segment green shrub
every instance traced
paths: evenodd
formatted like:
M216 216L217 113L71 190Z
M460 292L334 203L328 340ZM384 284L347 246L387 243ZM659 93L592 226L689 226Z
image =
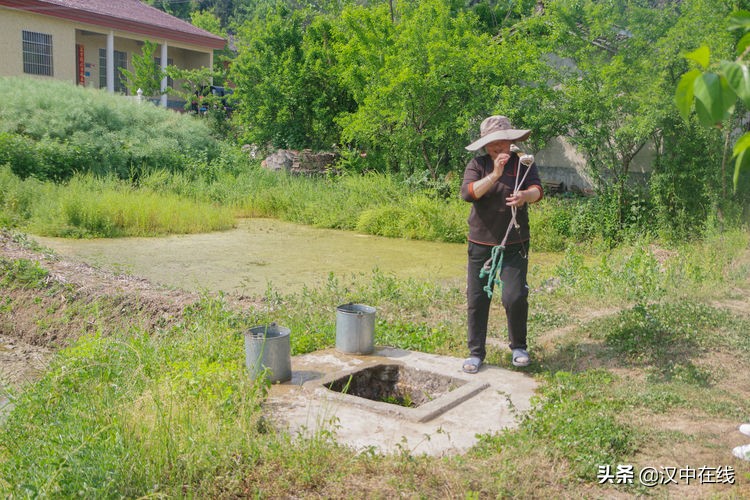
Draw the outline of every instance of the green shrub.
M39 170L40 163L36 153L35 145L33 140L18 134L7 132L0 132L0 165L7 164L11 166L13 173L23 178L28 177Z
M574 293L613 299L617 298L642 303L660 298L664 294L665 274L651 251L643 241L633 243L632 248L623 248L603 253L598 263L587 266L580 251L573 246L567 248L563 259L556 268L556 272L564 288Z
M534 250L543 251L563 251L571 238L575 206L579 204L577 200L568 200L557 198L545 198L537 204L530 206L529 213L531 240Z
M400 235L400 222L406 215L406 209L398 206L381 206L368 209L362 212L357 223L356 230L363 233L389 237L396 237Z
M8 227L22 227L32 218L39 205L50 202L49 192L55 190L54 186L42 182L34 178L30 178L23 181L13 174L9 165L0 166L0 214Z
M204 122L189 115L184 115L148 104L139 105L122 97L93 89L87 89L64 82L34 80L32 84L25 78L0 78L0 90L6 103L0 109L0 164L11 163L14 172L23 179L30 176L57 181L68 179L75 173L113 174L123 179L135 177L155 169L164 169L176 172L182 171L186 159L199 156L209 162L220 155L220 146Z

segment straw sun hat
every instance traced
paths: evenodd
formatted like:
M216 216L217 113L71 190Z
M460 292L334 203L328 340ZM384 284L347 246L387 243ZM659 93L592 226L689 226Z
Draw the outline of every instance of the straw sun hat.
M529 136L532 130L514 129L506 116L495 115L487 118L481 123L480 130L480 138L465 148L470 151L477 151L489 143L500 140L506 140L519 142L526 140Z

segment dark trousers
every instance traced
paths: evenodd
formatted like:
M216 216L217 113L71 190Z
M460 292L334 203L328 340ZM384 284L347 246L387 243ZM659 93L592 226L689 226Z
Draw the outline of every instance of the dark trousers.
M500 277L502 281L502 303L505 309L508 327L510 349L520 348L527 349L528 287L527 282L528 258L528 242L505 246ZM487 284L488 277L479 278L480 272L485 262L491 258L492 247L469 242L468 253L467 299L468 307L468 346L470 354L484 360L486 353L486 334L491 300L484 289Z

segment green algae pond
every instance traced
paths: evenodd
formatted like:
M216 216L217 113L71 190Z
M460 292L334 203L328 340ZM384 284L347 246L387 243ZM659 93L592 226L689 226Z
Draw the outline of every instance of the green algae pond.
M69 239L33 236L40 244L67 258L72 258L106 270L135 275L166 286L197 291L220 291L253 295L262 294L270 287L281 293L300 292L304 286L313 287L324 285L330 274L347 277L362 275L369 279L374 270L404 278L416 278L460 285L465 281L466 249L464 244L430 242L387 238L345 231L317 228L270 219L240 219L236 228L228 231L188 235L175 235L153 238Z

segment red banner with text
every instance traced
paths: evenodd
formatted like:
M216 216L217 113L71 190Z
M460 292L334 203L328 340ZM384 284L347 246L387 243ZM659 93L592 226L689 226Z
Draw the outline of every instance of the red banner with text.
M77 54L78 80L77 84L85 86L85 68L84 49L84 45L76 44Z

